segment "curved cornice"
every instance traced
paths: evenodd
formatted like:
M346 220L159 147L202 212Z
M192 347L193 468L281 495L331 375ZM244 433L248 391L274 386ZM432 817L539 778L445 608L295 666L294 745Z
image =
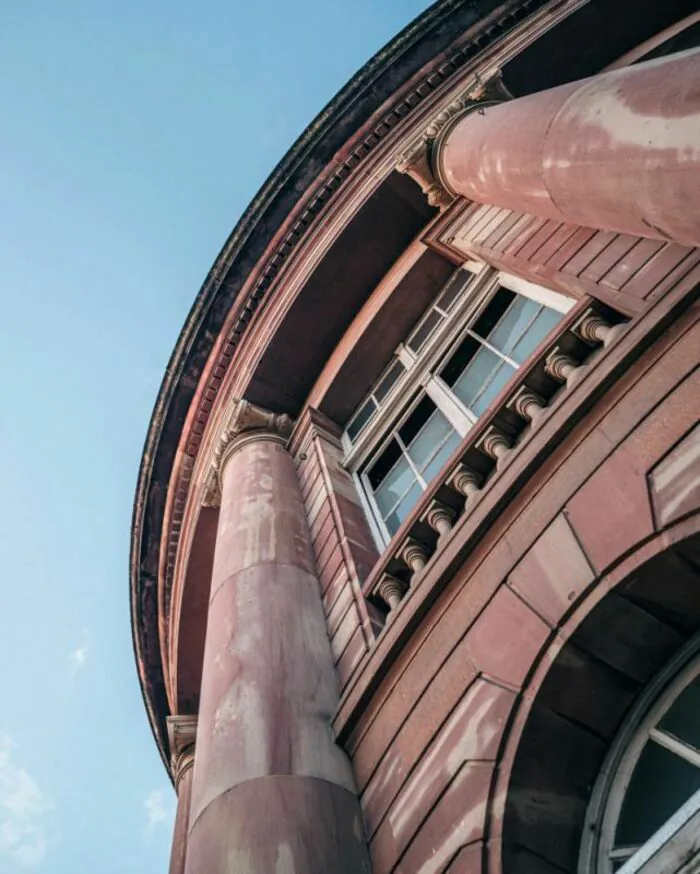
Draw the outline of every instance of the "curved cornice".
M159 642L158 587L161 535L169 485L181 435L206 364L217 344L226 364L256 309L287 258L337 191L344 187L366 155L428 95L534 11L547 4L547 0L439 0L372 58L306 129L270 175L230 235L197 296L170 358L149 426L140 467L132 521L130 564L131 621L135 654L146 709L164 763L168 766L166 718L168 712ZM224 345L219 335L226 319L234 308L239 314L231 336ZM194 427L185 452L191 461L196 455L204 427ZM185 504L192 465L186 468L173 500ZM252 272L258 277L254 285L243 285ZM479 25L478 31L460 43L459 38Z

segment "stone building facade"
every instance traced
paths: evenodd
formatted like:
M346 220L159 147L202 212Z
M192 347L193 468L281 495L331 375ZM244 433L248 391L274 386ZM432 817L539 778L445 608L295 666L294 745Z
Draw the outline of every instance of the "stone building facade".
M134 509L131 563L132 622L139 675L155 739L179 797L170 874L356 874L597 874L695 871L700 863L700 17L695 0L439 0L363 68L292 147L234 229L197 297L169 364L147 436Z

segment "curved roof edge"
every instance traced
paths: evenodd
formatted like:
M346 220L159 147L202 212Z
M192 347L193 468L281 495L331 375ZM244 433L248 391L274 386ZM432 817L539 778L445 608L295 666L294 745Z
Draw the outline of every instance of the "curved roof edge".
M168 711L158 641L157 593L158 553L166 494L181 431L203 369L225 319L238 294L243 278L256 264L290 212L301 199L298 191L308 191L338 150L367 122L378 108L469 27L502 7L505 16L513 7L542 4L499 0L438 0L372 57L309 125L270 174L233 229L199 291L170 357L148 428L139 473L132 519L130 558L130 603L133 643L142 694L155 740L168 771L166 717ZM223 283L236 272L239 281Z

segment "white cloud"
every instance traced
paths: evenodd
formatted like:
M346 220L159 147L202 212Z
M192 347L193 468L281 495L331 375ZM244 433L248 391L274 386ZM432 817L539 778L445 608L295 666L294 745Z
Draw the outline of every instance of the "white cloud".
M144 806L146 814L146 830L149 835L160 825L168 823L172 816L172 803L166 799L165 794L162 790L154 790L148 794L144 801Z
M90 646L88 640L89 633L87 629L83 629L82 634L82 642L71 653L69 657L71 672L71 677L75 677L80 670L85 666L90 652Z
M70 658L73 674L75 674L85 665L90 647L85 643L71 653Z
M27 771L15 762L16 745L6 735L0 734L0 860L4 857L24 869L36 868L42 863L49 846L47 815L53 806Z

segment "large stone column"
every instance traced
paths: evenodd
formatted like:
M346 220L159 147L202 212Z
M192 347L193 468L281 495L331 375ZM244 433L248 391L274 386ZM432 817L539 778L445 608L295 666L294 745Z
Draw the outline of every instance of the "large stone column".
M580 225L700 246L700 49L694 49L495 105L478 106L451 120L440 132L433 148L432 164L438 180L450 193L476 201Z
M334 742L329 723L337 702L336 680L310 547L308 529L294 465L285 447L286 417L275 417L244 404L224 439L219 466L221 505L214 562L203 668L186 874L358 874L369 869L359 804L348 759Z
M169 717L167 721L171 755L171 769L178 798L170 860L169 874L184 874L185 866L191 797L192 777L194 760L197 717L186 715Z

